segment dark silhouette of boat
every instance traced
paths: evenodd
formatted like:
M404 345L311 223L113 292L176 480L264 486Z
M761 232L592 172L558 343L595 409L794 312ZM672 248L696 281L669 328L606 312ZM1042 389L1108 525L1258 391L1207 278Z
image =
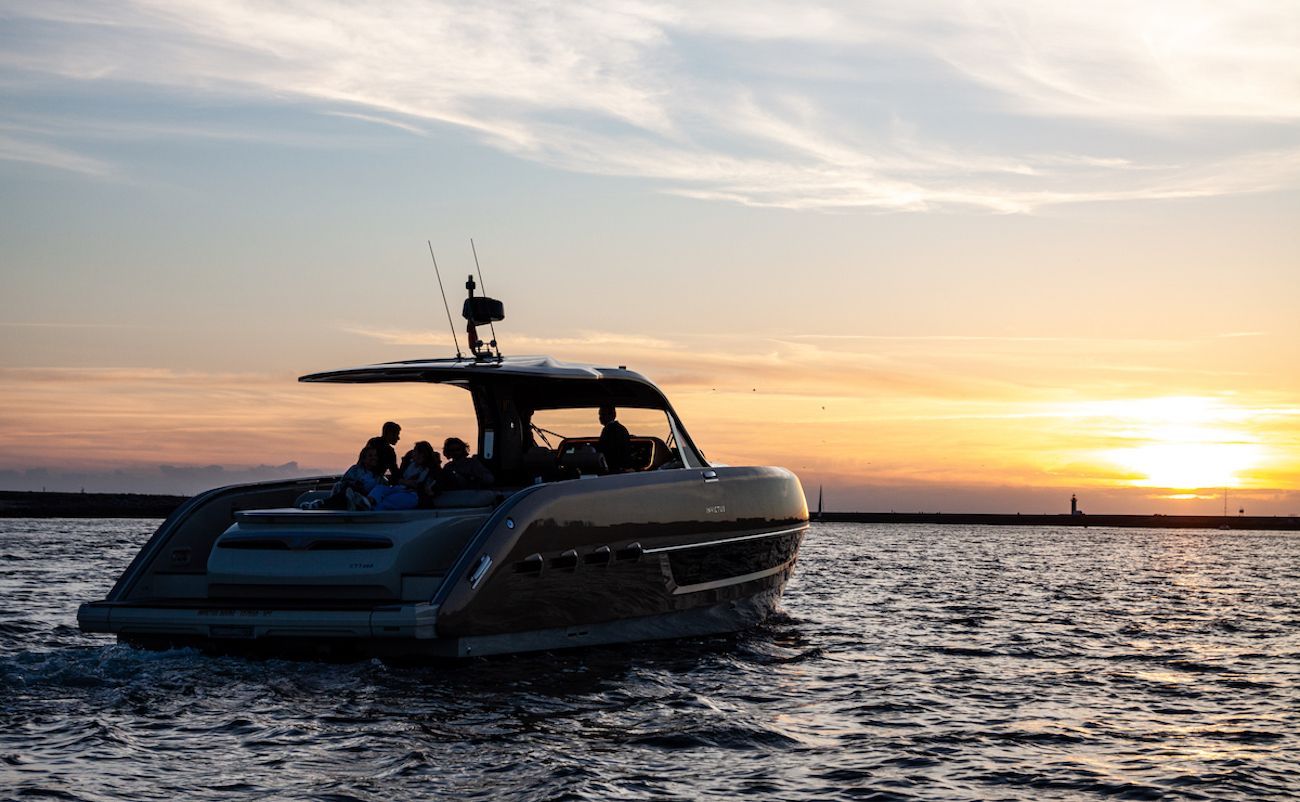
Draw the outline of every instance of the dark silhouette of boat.
M84 632L114 633L124 642L147 646L195 645L208 649L303 654L460 657L711 634L741 630L764 619L776 606L793 569L808 522L807 502L797 477L783 468L710 466L659 387L633 370L560 362L547 357L504 357L476 339L475 326L504 319L500 302L473 295L472 276L464 313L469 324L472 355L371 365L302 376L302 382L369 384L408 382L450 385L466 390L478 422L477 451L497 479L491 488L437 492L428 506L403 511L300 510L299 505L328 491L338 476L222 487L193 497L171 515L136 556L105 599L80 605L77 621ZM575 409L589 414L604 405L663 414L666 436L631 436L628 471L609 473L592 437L563 438L552 447L533 420L539 413Z

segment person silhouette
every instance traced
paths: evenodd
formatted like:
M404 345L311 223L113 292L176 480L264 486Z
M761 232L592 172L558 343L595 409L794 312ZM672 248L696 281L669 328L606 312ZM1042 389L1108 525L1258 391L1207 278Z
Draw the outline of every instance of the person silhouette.
M443 454L448 461L442 468L439 481L439 489L478 489L490 487L496 480L491 472L479 457L470 455L468 444L459 438L449 437L444 442Z
M399 442L401 426L391 420L383 424L380 436L373 437L366 443L366 447L375 448L378 456L381 473L389 484L397 484L400 480L398 460L394 446Z
M625 426L617 420L617 411L614 405L606 404L599 407L598 418L603 427L596 448L604 457L609 473L621 473L631 468L630 451L630 435Z

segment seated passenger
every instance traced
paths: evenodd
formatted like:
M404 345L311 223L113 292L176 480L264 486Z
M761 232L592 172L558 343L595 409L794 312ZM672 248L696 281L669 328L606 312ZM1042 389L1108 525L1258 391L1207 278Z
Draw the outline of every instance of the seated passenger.
M617 410L612 404L606 404L599 407L598 418L603 427L596 449L604 456L609 473L621 473L632 469L630 449L630 435L626 427L616 420Z
M430 494L441 472L442 457L431 445L428 441L418 441L410 453L411 463L402 466L400 483L422 495Z
M440 458L427 441L420 441L403 459L402 465L398 473L398 482L393 485L377 485L368 494L376 510L398 510L413 509L419 506L421 499L429 493Z
M442 468L437 484L438 490L477 489L490 487L495 481L494 476L479 457L470 455L467 443L459 438L452 437L445 439L443 453L448 461Z
M367 445L360 453L356 464L350 467L333 487L328 498L308 502L303 505L303 509L364 510L372 509L373 504L368 494L376 487L382 485L382 472L378 451L374 447Z
M385 475L388 484L398 484L399 467L394 446L400 439L401 426L392 420L383 424L380 435L369 439L366 446L375 448L378 456L381 475Z

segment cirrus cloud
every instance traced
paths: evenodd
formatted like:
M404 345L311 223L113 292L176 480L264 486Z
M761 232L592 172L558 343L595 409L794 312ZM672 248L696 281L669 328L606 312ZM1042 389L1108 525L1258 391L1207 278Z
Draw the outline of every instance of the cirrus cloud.
M1240 9L1210 3L1104 2L1082 5L985 2L834 4L617 2L603 5L393 2L382 7L342 0L214 3L184 0L90 4L57 2L0 5L8 33L0 59L0 83L19 96L29 86L153 86L233 103L288 97L319 106L321 111L434 136L450 125L520 158L578 172L645 179L660 191L707 200L792 209L897 211L961 208L1017 213L1069 202L1197 197L1291 187L1300 176L1300 141L1292 124L1300 112L1300 8L1291 3L1256 3ZM63 125L11 136L0 157L111 177L115 169L73 149L92 121L68 118Z

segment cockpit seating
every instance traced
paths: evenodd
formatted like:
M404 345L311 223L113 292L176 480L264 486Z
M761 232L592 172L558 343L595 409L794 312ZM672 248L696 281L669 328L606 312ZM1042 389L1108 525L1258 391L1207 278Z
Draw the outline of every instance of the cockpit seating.
M559 462L560 468L575 471L580 475L599 475L609 472L604 457L591 443L578 442L572 443L570 447L566 447L567 442L561 444Z
M673 458L672 452L664 441L656 437L634 437L632 442L633 450L633 456L636 457L641 453L640 448L643 442L646 447L647 453L643 462L637 462L641 470L656 470Z
M524 452L521 462L524 473L530 481L551 481L556 478L557 458L556 452L543 446L534 446L529 448Z
M663 440L657 437L632 435L629 440L628 450L630 470L638 472L642 471L655 470L673 458L672 452ZM570 456L583 447L596 447L597 438L584 437L582 438L567 438L559 444L558 450L560 467L563 468L568 464Z

